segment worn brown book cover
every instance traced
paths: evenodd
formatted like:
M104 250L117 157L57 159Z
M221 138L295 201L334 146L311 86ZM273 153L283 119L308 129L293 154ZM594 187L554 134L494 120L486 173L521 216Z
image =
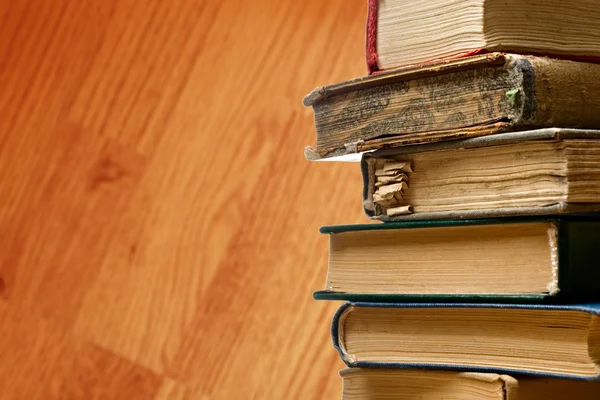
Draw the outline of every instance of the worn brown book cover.
M310 160L402 145L435 142L494 134L502 132L555 126L569 128L600 128L600 64L569 61L549 58L498 53L490 53L461 59L436 63L423 67L404 68L314 89L304 100L304 105L313 107L316 132L316 149L307 148L304 155Z

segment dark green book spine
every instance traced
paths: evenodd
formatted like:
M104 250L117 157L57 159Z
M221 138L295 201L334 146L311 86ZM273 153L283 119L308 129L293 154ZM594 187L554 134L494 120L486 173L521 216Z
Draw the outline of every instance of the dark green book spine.
M600 221L567 221L563 220L558 223L559 233L559 292L557 297L564 299L588 301L600 300Z

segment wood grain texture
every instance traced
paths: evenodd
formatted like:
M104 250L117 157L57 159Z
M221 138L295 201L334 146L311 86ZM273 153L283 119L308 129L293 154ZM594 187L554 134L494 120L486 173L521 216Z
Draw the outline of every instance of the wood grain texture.
M337 305L312 301L311 292L325 285L327 238L318 234L319 225L362 221L360 171L356 164L307 163L303 158L303 145L315 143L311 111L302 107L300 99L314 87L364 74L363 34L366 5L363 0L252 1L180 0L172 2L131 0L40 1L0 0L0 325L0 399L204 399L265 398L312 399L339 398L342 383L336 372L342 365L329 340L329 322Z

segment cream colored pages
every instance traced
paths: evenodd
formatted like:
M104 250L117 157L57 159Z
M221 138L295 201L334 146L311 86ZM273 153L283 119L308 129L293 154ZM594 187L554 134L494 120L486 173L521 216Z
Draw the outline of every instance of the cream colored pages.
M416 399L427 400L446 400L450 399L471 400L513 400L513 393L515 380L508 376L495 374L473 373L461 373L446 371L403 369L380 369L348 368L339 372L343 380L343 400L412 400Z
M389 69L393 67L420 63L437 59L448 58L457 53L465 53L471 50L484 47L482 19L483 21L483 0L448 0L442 1L420 0L380 0L379 5L377 36L376 44L378 55L378 61L380 69Z
M327 290L352 293L448 294L504 294L549 293L556 288L556 276L552 262L558 249L551 247L550 235L554 239L556 233L552 223L512 224L444 227L438 228L397 229L340 233L331 236L329 270L327 280Z
M379 0L376 44L379 69L390 69L464 55L476 50L499 51L567 56L600 56L600 9L597 0L546 0L542 1L532 0Z
M555 141L525 141L520 143L467 149L462 148L368 159L369 176L368 195L364 205L377 216L394 216L395 208L409 207L410 212L417 214L470 211L516 210L526 208L536 208L541 209L560 204L595 204L600 202L600 139L567 139ZM393 176L378 176L370 170L382 170L388 164L396 164L400 162L409 163L412 167L411 171ZM395 178L400 175L404 186L398 186L397 180L389 182L383 179Z

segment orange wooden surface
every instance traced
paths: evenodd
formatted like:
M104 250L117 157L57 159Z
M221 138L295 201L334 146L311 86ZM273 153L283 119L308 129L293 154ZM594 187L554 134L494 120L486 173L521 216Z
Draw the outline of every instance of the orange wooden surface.
M317 233L319 225L366 221L361 211L359 170L356 164L309 163L303 160L303 145L315 143L311 110L302 108L301 98L315 86L364 74L363 36L366 0L245 1L189 0L163 1L151 0L1 0L0 13L0 399L338 399L342 383L336 371L343 366L329 341L329 321L337 305L311 300L311 292L324 286L327 239Z

